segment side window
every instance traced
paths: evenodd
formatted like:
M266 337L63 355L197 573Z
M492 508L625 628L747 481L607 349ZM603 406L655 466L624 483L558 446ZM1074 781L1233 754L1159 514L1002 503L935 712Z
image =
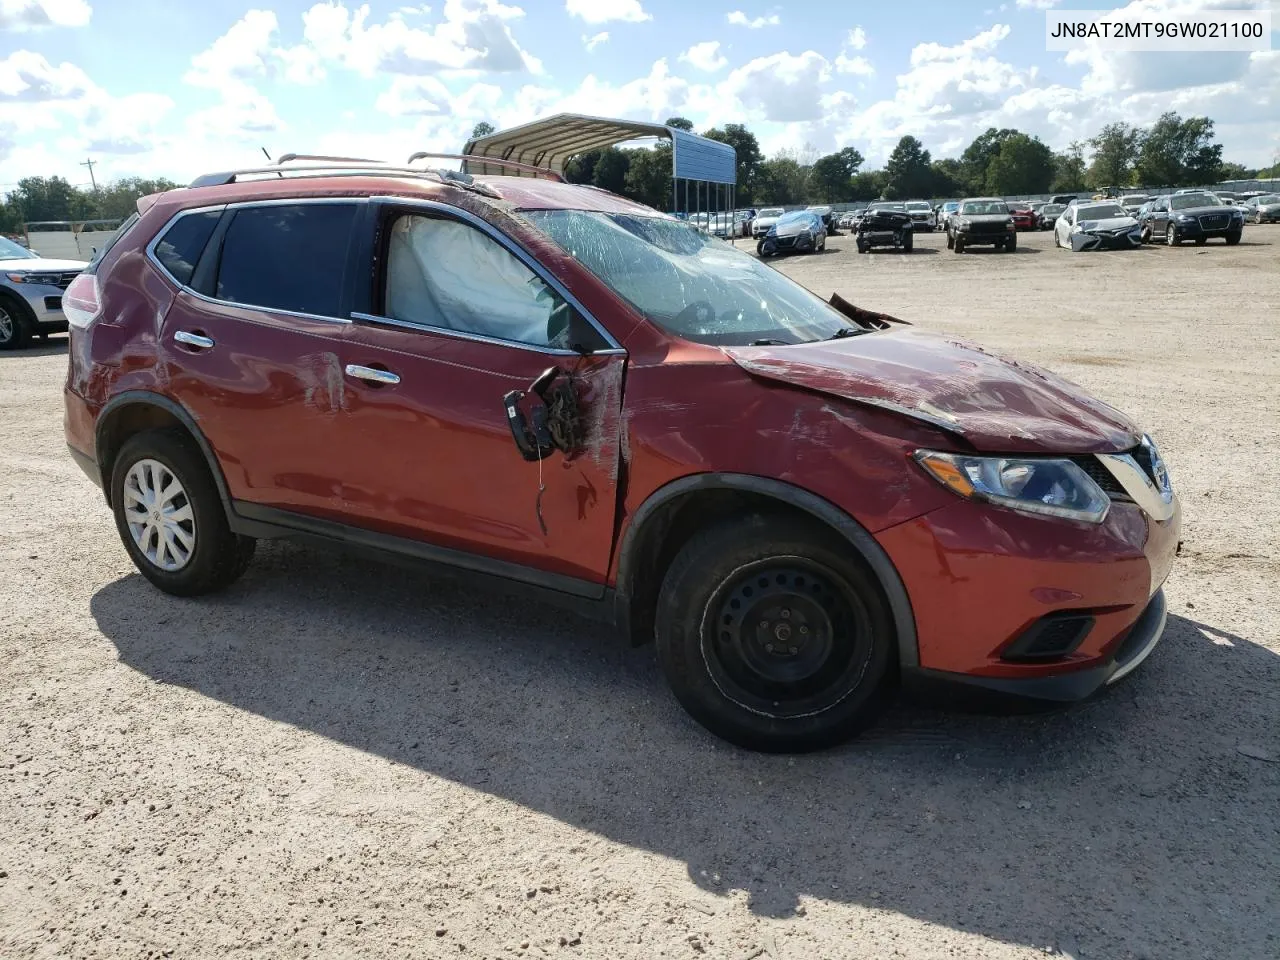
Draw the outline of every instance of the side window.
M595 330L555 291L507 249L475 227L454 220L402 214L388 230L383 312L392 319L541 347L567 349L577 344L590 351L604 345Z
M237 210L225 234L215 290L216 298L246 305L332 317L342 317L342 289L353 225L358 207L351 203L309 203L249 207Z
M166 271L181 285L189 285L197 263L222 214L221 209L184 215L175 221L163 235L155 247L155 255Z

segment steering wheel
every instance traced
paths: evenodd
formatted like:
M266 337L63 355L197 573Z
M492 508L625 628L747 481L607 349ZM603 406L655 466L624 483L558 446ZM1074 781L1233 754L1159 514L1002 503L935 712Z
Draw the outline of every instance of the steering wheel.
M700 300L689 304L680 311L673 319L672 323L676 328L687 329L696 325L696 329L704 329L716 319L715 307L708 301Z

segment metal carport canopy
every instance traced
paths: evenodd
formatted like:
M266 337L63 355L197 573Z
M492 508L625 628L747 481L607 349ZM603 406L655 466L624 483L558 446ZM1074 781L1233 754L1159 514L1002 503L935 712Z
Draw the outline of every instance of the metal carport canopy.
M556 115L470 140L462 150L465 155L521 162L563 173L566 161L574 155L645 137L668 139L673 142L673 173L675 177L733 184L736 180L736 153L732 146L661 124L569 114ZM474 174L511 175L511 169L476 161L465 161L464 171Z

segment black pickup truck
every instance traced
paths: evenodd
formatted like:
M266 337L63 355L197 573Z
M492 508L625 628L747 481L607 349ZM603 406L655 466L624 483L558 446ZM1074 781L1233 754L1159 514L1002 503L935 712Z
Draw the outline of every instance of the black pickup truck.
M946 246L959 255L969 246L989 245L1004 252L1013 252L1018 244L1015 226L1006 202L998 198L974 198L962 200L959 209L949 217Z

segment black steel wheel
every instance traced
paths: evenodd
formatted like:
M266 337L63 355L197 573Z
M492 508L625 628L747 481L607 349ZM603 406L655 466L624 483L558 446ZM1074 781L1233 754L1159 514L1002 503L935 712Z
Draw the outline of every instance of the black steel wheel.
M716 734L740 746L765 751L805 751L845 740L877 715L896 662L896 643L891 617L878 580L847 541L823 527L790 517L753 515L731 519L696 534L679 553L666 573L655 619L659 661L677 699L695 719Z

